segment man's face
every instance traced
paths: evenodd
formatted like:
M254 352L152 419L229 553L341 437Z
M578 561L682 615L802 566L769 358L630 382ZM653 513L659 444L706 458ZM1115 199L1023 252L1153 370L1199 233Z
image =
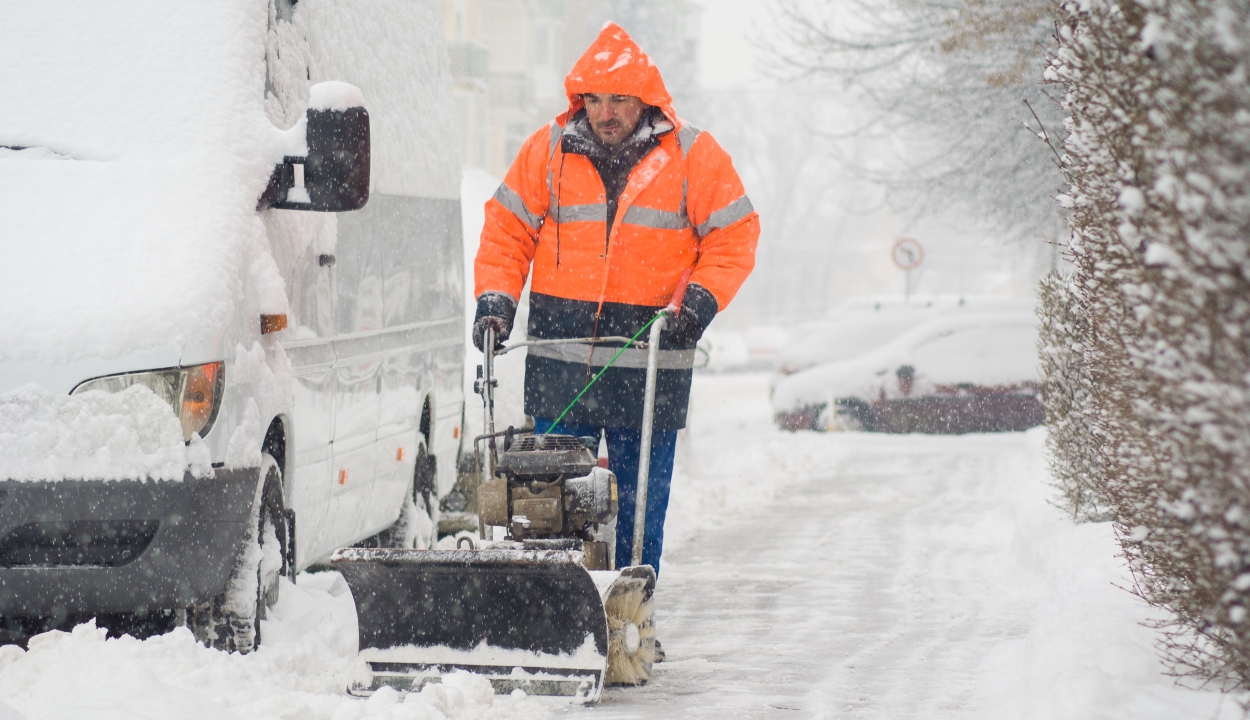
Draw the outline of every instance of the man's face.
M598 138L606 145L611 147L619 145L633 133L646 106L639 97L609 94L583 94L582 96L592 129Z

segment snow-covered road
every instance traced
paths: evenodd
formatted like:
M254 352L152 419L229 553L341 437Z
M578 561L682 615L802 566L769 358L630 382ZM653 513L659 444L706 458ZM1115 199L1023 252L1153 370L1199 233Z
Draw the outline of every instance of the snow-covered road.
M690 427L680 443L663 572L657 593L659 630L669 657L645 688L611 689L598 707L556 708L532 699L492 698L476 677L406 698L382 694L367 702L342 696L354 652L355 617L350 597L332 572L301 577L301 587L285 587L273 621L265 624L266 646L246 657L199 648L185 630L149 640L104 640L92 628L38 637L29 652L0 648L0 700L31 720L59 718L316 718L320 720L411 718L647 718L1015 718L1173 720L1241 717L1234 700L1174 687L1154 655L1145 607L1114 584L1127 584L1108 525L1073 525L1048 504L1040 433L958 437L791 434L773 428L763 375L721 375L696 378Z

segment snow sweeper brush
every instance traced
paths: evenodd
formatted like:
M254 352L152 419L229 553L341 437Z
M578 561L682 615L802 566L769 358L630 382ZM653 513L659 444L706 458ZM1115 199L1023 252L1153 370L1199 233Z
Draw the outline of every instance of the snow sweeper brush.
M486 332L484 357L475 388L484 401L485 433L473 442L482 478L478 490L479 546L453 550L344 548L331 558L349 585L357 608L361 664L348 689L354 695L369 695L386 685L402 692L415 691L451 672L466 671L488 678L498 695L521 689L528 695L564 697L577 702L597 702L605 685L640 685L649 679L655 657L653 610L654 569L641 563L659 338L669 312L680 307L684 284L671 305L630 338L597 338L598 343L616 342L649 349L632 566L612 570L613 548L594 539L596 532L617 517L617 478L600 466L590 449L599 439L494 429L494 331ZM493 527L504 527L507 539L492 543ZM636 340L648 327L651 333L647 344ZM552 341L528 341L501 351Z

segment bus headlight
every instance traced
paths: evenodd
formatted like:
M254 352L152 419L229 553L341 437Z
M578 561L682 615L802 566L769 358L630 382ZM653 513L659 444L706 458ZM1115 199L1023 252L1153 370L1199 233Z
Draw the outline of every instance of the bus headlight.
M194 366L115 375L96 378L82 382L71 391L71 395L91 390L100 390L111 393L121 391L134 385L146 386L170 405L179 416L185 440L189 441L193 434L198 433L202 437L208 434L216 418L224 385L224 362L211 363Z

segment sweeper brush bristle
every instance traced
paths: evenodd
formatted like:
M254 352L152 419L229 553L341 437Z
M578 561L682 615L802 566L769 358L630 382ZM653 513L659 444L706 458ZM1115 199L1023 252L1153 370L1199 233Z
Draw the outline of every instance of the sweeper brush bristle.
M655 644L654 607L645 581L641 579L621 577L613 585L605 602L609 633L607 667L605 682L610 685L642 685L649 680L656 657Z

